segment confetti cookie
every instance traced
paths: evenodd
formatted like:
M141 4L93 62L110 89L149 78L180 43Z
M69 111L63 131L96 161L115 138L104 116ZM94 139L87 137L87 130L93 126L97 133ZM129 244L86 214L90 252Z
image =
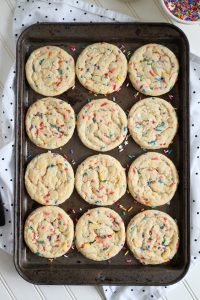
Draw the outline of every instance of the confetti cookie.
M93 260L97 261L101 261L109 259L119 253L124 245L125 241L125 228L124 223L121 217L114 211L108 208L96 208L89 210L84 214L80 218L77 223L75 233L75 241L77 249L86 257Z
M153 152L149 152L140 156L131 164L128 174L128 184L129 190L134 199L143 204L149 206L158 206L163 205L170 201L174 195L176 191L179 180L177 171L172 161L165 156L159 153Z
M175 110L170 103L160 98L153 98L148 98L138 101L131 109L129 113L128 120L128 127L132 137L141 147L148 149L152 149L167 148L172 141L177 131L178 124L177 120L177 116Z
M49 258L54 258L59 257L65 254L70 248L72 244L74 233L74 227L73 222L66 212L62 209L58 207L48 206L44 207L41 207L33 211L28 217L25 223L24 230L24 238L27 245L34 254L44 257Z
M156 210L147 210L138 214L132 218L128 225L126 234L127 240L127 244L130 249L134 255L141 263L146 264L159 264L164 263L172 259L176 253L178 249L179 241L179 231L176 222L167 214L163 212Z
M125 56L119 48L114 45L106 43L95 43L85 48L79 56L76 65L76 73L79 80L82 85L86 88L95 93L100 94L109 94L119 90L119 89L125 80L127 73L127 61Z
M170 91L173 87L177 79L179 70L179 65L178 61L176 57L172 51L166 47L158 44L148 44L141 47L135 51L131 57L128 65L129 77L135 89L144 94L152 96L156 96L164 94Z
M74 173L72 168L68 161L58 154L54 153L48 152L39 155L32 159L28 165L25 174L25 185L30 197L39 203L45 205L58 205L62 203L70 197L73 191L74 185Z
M37 49L31 53L26 64L26 77L29 84L33 90L42 95L47 96L55 96L61 94L67 90L74 85L75 81L75 68L74 59L67 52L62 49L58 47L52 46L46 46Z
M64 145L70 140L73 134L75 127L75 115L74 111L70 105L64 101L54 98L44 98L33 103L29 108L26 115L26 130L29 137L31 141L39 147L47 149L55 149Z
M78 115L77 124L78 134L80 138L84 145L91 149L104 152L111 150L120 145L126 136L127 132L127 118L125 113L120 106L113 102L109 100L105 99L97 99L99 100L94 100L89 103L82 108Z
M91 204L98 205L111 205L121 198L125 194L126 190L126 176L124 168L121 165L118 160L111 156L107 155L100 154L89 157L80 164L76 172L75 181L75 185L78 192L82 198L86 201Z

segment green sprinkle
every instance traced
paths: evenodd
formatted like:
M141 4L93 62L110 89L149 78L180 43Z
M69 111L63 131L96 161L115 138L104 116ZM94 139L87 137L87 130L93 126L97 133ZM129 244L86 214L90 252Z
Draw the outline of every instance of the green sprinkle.
M44 245L46 243L43 241L39 241L39 244Z
M164 235L162 243L162 245L165 245L166 239L165 240L165 235Z
M41 59L43 60L40 60L39 64L41 65L45 59Z
M59 74L62 75L63 73L62 69L58 69Z
M49 164L47 168L52 168L56 165L53 164L50 164L50 166Z
M103 252L104 251L108 250L108 247L104 247L106 248L103 248Z

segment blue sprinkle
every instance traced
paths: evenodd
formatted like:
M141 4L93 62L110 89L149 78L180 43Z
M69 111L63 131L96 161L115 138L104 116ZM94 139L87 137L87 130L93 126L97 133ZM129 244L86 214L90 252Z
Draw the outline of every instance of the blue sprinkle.
M148 144L155 145L156 145L156 140L148 142Z
M151 182L150 178L147 182L147 186L149 186L150 188Z
M173 150L171 149L169 149L168 152L169 155L172 154Z

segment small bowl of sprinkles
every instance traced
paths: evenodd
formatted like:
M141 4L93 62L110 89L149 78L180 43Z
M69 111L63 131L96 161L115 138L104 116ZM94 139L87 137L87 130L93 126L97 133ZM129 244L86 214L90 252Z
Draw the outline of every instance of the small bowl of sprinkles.
M188 24L195 24L200 23L200 0L160 0L161 5L166 14L174 20L181 23Z

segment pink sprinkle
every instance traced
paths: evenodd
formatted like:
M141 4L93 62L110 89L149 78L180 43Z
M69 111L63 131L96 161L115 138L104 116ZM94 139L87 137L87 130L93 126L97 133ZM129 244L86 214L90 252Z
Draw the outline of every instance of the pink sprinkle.
M76 50L75 46L71 46L69 47L72 52L75 52Z
M128 263L131 263L133 261L130 259L125 261Z

